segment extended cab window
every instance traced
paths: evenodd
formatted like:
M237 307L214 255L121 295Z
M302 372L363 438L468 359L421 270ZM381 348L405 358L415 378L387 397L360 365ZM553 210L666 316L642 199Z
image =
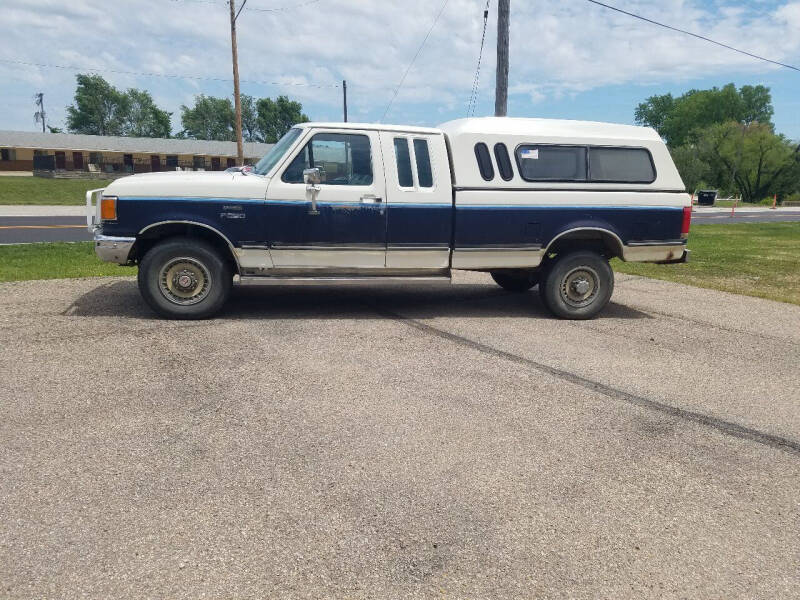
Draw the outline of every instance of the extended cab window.
M645 148L595 147L589 147L589 168L591 180L599 182L644 183L652 183L655 179L655 171L650 154Z
M587 177L586 160L586 147L574 146L540 145L520 145L516 150L517 163L521 177L527 181L586 181Z
M410 156L407 138L393 138L394 145L398 179L398 186L410 188L413 187L413 181Z
M354 134L320 133L314 135L283 173L282 181L289 183L303 183L303 170L316 167L321 169L324 185L371 185L373 180L370 143L369 139L366 135Z
M413 142L419 187L424 188L428 188L433 187L433 177L430 157L428 143L425 139L414 139Z

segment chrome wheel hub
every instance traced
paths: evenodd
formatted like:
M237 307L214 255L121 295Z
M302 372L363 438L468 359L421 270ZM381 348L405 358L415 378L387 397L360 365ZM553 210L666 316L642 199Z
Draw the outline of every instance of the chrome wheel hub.
M208 294L211 288L211 276L206 266L196 258L188 257L173 258L163 266L159 274L159 288L163 296L172 303L180 305L191 305L202 301Z
M598 295L600 278L595 270L587 266L580 266L574 268L567 273L562 280L560 290L562 299L569 305L575 308L579 308L587 306L593 302Z

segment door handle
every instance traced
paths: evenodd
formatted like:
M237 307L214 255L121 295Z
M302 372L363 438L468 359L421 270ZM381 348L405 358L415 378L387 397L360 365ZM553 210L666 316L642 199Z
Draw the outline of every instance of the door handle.
M382 203L382 198L377 196L373 194L366 194L360 197L362 203L366 204L375 203Z

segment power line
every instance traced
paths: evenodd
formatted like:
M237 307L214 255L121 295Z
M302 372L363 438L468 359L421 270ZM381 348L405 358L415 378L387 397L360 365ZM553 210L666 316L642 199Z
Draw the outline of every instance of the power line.
M382 122L398 94L410 70L418 56L422 50L430 35L447 5L450 0L444 0L444 1L430 28L405 71L399 83L380 120Z
M200 80L222 82L232 82L231 78L224 78L183 74L148 73L105 68L84 67L80 67L72 65L62 65L38 63L16 60L0 58L0 62L4 63L38 67L43 68L53 68L76 71L105 72L110 73L131 75L145 77L157 77L175 79L179 79ZM256 80L241 80L242 82L263 85L288 86L323 88L336 88L341 87L337 84L322 84L287 82L280 82Z
M586 1L623 14L667 29L694 37L747 56L760 60L797 71L800 71L798 67L770 59L739 49L729 45L692 32L681 29L662 23L644 17L604 3L596 0L586 0Z
M471 116L470 111L474 116L474 112L477 102L477 95L481 63L482 57L482 53L484 46L488 17L488 12L491 0L487 0L483 16L483 29L476 71L474 79L467 112L467 117Z
M307 1L296 4L282 7L269 8L251 7L244 8L243 10L258 12L282 12L299 8L319 2L321 0L305 0ZM228 4L225 2L219 2L216 0L170 0L173 2L179 1L221 5Z

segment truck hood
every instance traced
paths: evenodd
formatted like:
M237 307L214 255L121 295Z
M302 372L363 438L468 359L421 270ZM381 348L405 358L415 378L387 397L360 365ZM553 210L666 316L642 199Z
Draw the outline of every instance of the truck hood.
M175 172L167 172L138 174L118 179L109 184L105 189L104 194L122 197L187 198L240 198L244 199L265 198L269 178L251 173L246 175L239 173L211 172Z

